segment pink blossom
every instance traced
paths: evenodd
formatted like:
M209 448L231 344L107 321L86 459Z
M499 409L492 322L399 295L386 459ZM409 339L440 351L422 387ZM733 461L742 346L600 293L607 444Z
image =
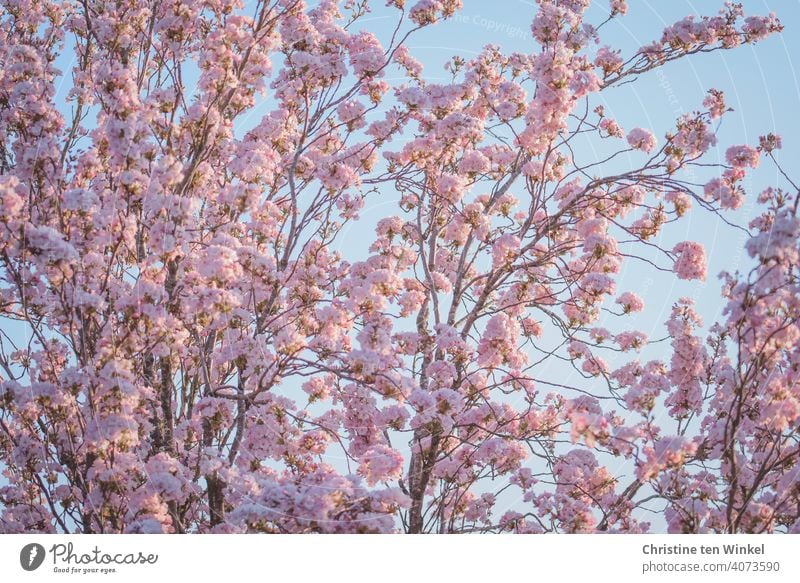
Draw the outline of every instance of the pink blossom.
M735 209L740 208L744 202L744 198L739 188L720 178L714 178L705 185L704 189L704 193L707 198L712 200L719 201L721 208Z
M376 445L364 454L361 458L361 463L359 467L359 473L364 476L370 486L378 482L383 482L395 479L401 475L404 461L402 456L394 449L381 445Z
M623 60L617 52L613 52L607 47L601 47L598 51L594 63L598 67L602 69L605 76L607 76L621 69L623 65ZM609 134L615 135L614 133L607 130Z
M759 158L759 154L757 150L747 145L729 147L726 151L726 159L729 164L736 168L741 168L748 167L755 168L758 166Z
M654 478L664 469L679 467L685 462L687 458L695 453L697 449L697 444L682 437L666 437L658 440L652 448L649 447L645 449L646 460L637 470L637 476L643 480L650 480Z
M19 185L19 181L13 176L2 176L0 179L0 217L7 221L18 217L19 212L23 209L24 203L23 199L17 192Z
M626 15L628 8L626 0L611 0L611 10L613 14L617 14Z
M348 125L349 128L353 129L357 129L364 126L366 122L363 118L365 108L362 103L355 101L343 101L337 108L337 113L341 121Z
M704 107L706 107L714 119L721 117L727 110L727 106L725 102L724 94L720 90L711 89L703 102Z
M782 147L782 140L780 136L775 134L770 133L765 136L761 136L759 139L760 147L762 151L769 153Z
M610 136L621 138L624 137L624 130L620 127L616 121L610 118L605 118L600 122L599 127L603 130Z
M692 206L691 198L685 192L675 191L674 190L669 192L665 195L665 201L670 202L674 205L675 211L679 217L684 215Z
M467 174L480 173L487 171L490 167L490 161L484 154L477 150L473 150L467 152L463 155L459 165L459 170Z
M223 282L231 281L241 276L240 264L236 252L228 246L216 245L212 245L206 251L203 259L198 266L198 272L205 277Z
M676 257L673 269L679 278L688 280L697 279L703 280L706 276L707 270L705 251L704 247L700 244L695 242L688 241L677 244L672 251Z
M498 239L494 244L492 248L492 264L494 268L499 268L504 266L513 261L519 253L520 243L519 239L515 236L511 234L505 234Z
M630 332L622 332L614 336L615 343L616 342L622 351L637 350L641 349L647 342L647 335L641 332L635 331Z
M541 337L542 332L542 327L540 323L532 318L524 318L522 321L523 333L527 336Z
M627 141L632 148L649 153L656 147L657 143L655 136L650 131L640 128L634 128L628 132Z
M616 299L616 303L621 305L625 313L636 312L642 311L644 308L644 301L636 294L632 292L625 292Z

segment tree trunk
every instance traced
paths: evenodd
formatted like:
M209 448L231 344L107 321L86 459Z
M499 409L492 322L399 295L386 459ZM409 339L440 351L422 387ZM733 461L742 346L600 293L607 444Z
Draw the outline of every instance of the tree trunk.
M215 473L206 474L205 477L207 484L207 497L209 510L210 524L212 528L224 521L224 491L225 483ZM208 420L203 420L203 442L205 447L211 447L213 438L211 429Z
M425 495L433 466L436 460L440 438L439 434L433 434L426 428L420 428L415 431L412 443L412 451L408 475L410 503L408 534L421 534L424 528L423 515ZM430 444L428 448L422 448L425 439L430 439Z

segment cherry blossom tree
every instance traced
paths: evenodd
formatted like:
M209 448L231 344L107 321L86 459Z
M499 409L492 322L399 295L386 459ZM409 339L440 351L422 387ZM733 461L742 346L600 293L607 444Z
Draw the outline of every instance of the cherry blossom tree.
M602 23L584 22L588 0L542 0L532 17L530 52L507 54L491 45L469 60L456 56L447 64L448 82L430 83L407 46L412 35L456 14L460 0L305 2L301 0L146 0L4 0L0 32L0 300L0 532L643 532L654 507L672 532L800 531L798 473L798 198L793 183L760 194L765 212L750 224L751 272L724 275L725 319L706 330L690 299L678 300L667 323L670 346L665 359L646 361L636 354L651 343L642 331L597 327L601 314L624 323L645 306L635 290L617 290L618 273L628 264L643 260L684 280L707 278L705 248L692 240L662 249L657 235L695 211L728 215L743 205L745 173L781 146L777 135L728 149L725 164L713 164L706 153L717 144L716 123L727 111L723 93L713 89L663 137L643 128L624 129L597 104L599 95L677 59L755 42L782 28L775 16L749 16L729 2L714 17L682 19L628 57L601 43L605 24L626 14L626 2L613 0ZM367 201L394 194L398 199L362 250L341 243ZM551 361L576 369L580 384L558 383L544 372ZM368 31L371 8L394 18L386 39ZM588 159L577 144L589 138L608 154ZM608 351L627 354L626 364L612 369L601 356ZM685 172L712 169L715 176L699 187ZM73 56L66 72L56 68L64 54Z

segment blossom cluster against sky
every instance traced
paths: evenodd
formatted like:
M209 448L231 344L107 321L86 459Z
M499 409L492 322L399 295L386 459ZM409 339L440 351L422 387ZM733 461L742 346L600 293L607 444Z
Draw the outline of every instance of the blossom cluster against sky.
M726 148L741 144L757 145L759 136L775 131L785 137L777 158L786 164L800 155L800 118L793 113L800 109L800 1L743 0L742 4L747 15L766 15L774 11L785 26L784 31L756 44L682 59L640 77L636 82L611 89L599 96L609 117L617 120L626 130L638 127L649 128L663 144L663 134L671 129L679 116L700 109L706 90L713 88L724 91L727 104L734 110L725 115L718 132L719 143L710 151L708 161L724 163ZM766 187L782 183L778 172L772 165L766 163L748 175L745 183L749 194L741 209L717 217L698 209L676 228L664 229L655 242L668 249L680 241L693 240L705 246L708 259L708 276L705 281L682 281L645 263L632 261L625 263L617 288L635 290L646 299L646 309L626 323L655 339L666 336L665 323L676 300L684 296L694 299L706 326L719 319L723 307L717 275L723 270L749 269L749 259L744 251L746 232L726 224L726 220L745 227L750 218L758 213L757 194ZM529 26L538 6L530 0L464 0L462 10L451 19L419 32L408 45L410 50L425 66L424 76L431 81L445 82L450 76L443 65L456 54L470 59L486 44L499 45L505 52L534 50ZM681 0L659 1L637 0L630 3L625 17L612 20L603 30L603 43L622 49L624 56L660 37L664 28L689 15L711 15L724 6L723 0ZM386 192L368 202L362 215L366 220L352 225L349 235L336 242L346 257L366 253L360 239L396 201L394 193ZM387 33L392 19L378 11L361 26L370 26L380 37ZM600 23L608 14L608 1L594 1L586 13L586 22ZM586 142L585 159L601 157L595 140ZM704 184L712 174L696 176L697 184ZM565 374L578 374L569 368Z

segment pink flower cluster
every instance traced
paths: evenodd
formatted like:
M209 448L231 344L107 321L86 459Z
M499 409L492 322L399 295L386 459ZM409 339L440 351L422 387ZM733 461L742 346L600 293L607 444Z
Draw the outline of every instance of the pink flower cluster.
M697 279L704 280L707 273L707 267L705 250L702 244L690 241L687 241L676 244L672 251L676 258L673 266L673 270L680 279L691 280Z
M630 146L634 149L643 151L649 153L653 151L657 145L657 141L654 135L650 131L640 128L634 128L628 132L627 139Z

